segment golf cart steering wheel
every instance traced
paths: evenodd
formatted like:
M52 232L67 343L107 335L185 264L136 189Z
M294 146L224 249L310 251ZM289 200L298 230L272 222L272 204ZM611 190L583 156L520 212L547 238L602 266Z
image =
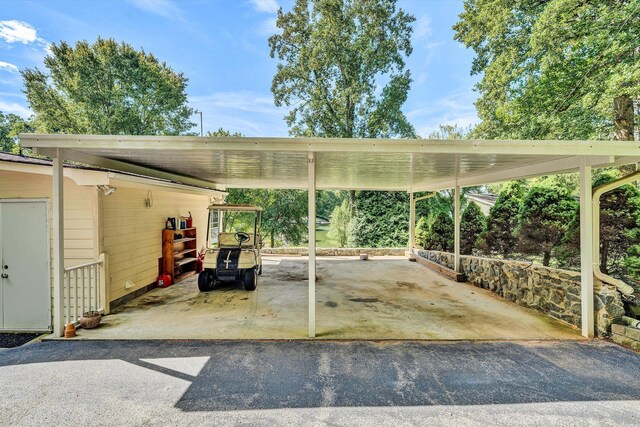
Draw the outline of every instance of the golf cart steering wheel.
M240 246L245 242L250 240L250 237L248 233L244 232L236 232L234 236L235 240L239 243Z

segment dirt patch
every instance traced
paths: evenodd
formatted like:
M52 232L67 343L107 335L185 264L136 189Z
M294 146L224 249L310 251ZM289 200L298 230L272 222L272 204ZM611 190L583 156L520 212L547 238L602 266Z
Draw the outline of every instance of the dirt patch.
M377 298L351 298L353 299L348 299L353 302L366 303L377 303L381 301Z
M415 290L419 288L419 285L415 284L417 283L401 281L396 281L396 285L401 288L404 289L411 290Z
M327 301L326 303L325 301L325 306L333 308L337 307L339 305L336 302L332 301Z

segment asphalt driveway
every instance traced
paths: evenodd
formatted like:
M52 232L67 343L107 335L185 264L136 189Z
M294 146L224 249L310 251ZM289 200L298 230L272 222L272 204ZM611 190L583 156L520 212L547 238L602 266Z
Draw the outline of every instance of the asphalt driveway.
M174 425L199 424L235 425L240 424L424 425L443 424L470 425L482 423L511 425L551 424L572 425L638 425L640 421L640 355L611 344L599 341L444 342L218 341L53 341L0 351L0 425Z

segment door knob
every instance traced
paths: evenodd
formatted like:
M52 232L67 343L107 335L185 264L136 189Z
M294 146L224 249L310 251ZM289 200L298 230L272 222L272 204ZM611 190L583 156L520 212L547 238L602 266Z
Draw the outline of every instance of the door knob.
M9 276L8 274L4 273L3 272L0 276L2 278L8 278Z

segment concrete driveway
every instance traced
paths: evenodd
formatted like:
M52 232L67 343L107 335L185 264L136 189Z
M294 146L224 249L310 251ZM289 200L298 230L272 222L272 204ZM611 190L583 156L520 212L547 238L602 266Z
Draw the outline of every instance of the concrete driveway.
M441 340L478 339L488 340L541 339L581 339L578 331L535 311L523 308L480 288L447 279L419 264L409 262L403 257L374 257L365 263L354 257L320 257L318 261L318 271L316 315L317 337L327 339L418 339ZM231 285L205 294L198 291L195 277L166 289L156 289L130 302L105 318L103 327L93 330L78 330L79 339L305 339L307 335L307 257L264 257L264 273L255 292L247 292L239 285Z
M638 425L640 421L640 355L611 344L598 341L518 342L399 342L391 343L314 341L272 342L139 341L53 341L0 351L0 425L376 425L617 425Z

